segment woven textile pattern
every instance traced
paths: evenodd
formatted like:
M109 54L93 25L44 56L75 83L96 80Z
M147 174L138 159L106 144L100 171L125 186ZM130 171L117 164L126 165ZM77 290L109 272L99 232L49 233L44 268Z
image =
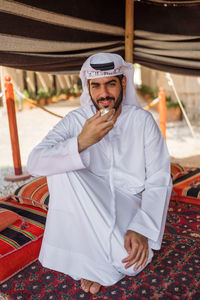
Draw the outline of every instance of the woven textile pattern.
M0 232L0 282L5 280L14 274L22 269L29 264L37 259L40 250L42 238L43 236L46 218L46 211L42 210L42 209L31 206L18 203L15 201L0 201L0 207L16 213L23 217L23 227L22 224L22 220L20 219L15 222L7 227L7 228Z
M12 247L13 249L17 249L29 242L38 238L43 235L46 218L46 213L35 209L30 207L23 207L13 202L6 202L0 201L0 207L8 209L13 211L24 217L25 221L27 221L25 225L25 229L20 229L21 221L9 226L9 227L2 231L0 235L1 247L0 246L1 255L5 255L8 251L8 247ZM6 242L3 248L2 245L3 241L7 241Z
M178 170L178 168L176 173L174 168L179 167L174 165L172 168L173 180L173 188L172 195L171 199L194 204L200 205L200 168L183 168L183 170Z
M164 238L161 250L155 252L153 260L150 265L135 277L126 277L113 286L107 288L103 287L97 295L93 296L82 291L80 287L80 283L63 274L42 267L38 261L33 264L4 283L0 287L2 297L9 297L7 299L31 299L49 299L57 300L68 299L72 300L81 299L113 299L119 300L128 299L140 300L153 299L160 299L164 300L172 299L176 300L183 299L195 300L200 299L200 254L199 207L173 201L170 204Z
M49 201L49 194L46 177L38 177L40 178L36 178L25 184L16 189L16 190L12 196L12 198L18 201L18 202L42 208L46 210L47 210L48 205Z

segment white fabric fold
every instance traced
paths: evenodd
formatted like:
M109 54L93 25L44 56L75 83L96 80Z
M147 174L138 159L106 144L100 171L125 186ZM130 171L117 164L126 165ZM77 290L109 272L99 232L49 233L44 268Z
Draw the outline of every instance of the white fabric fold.
M151 249L159 249L161 244L171 190L170 163L168 151L162 135L150 113L132 105L122 105L122 111L114 127L101 141L89 147L80 154L78 153L77 138L86 120L94 115L95 109L93 105L83 107L71 112L61 120L40 144L30 154L28 165L29 172L36 176L41 175L47 176L50 197L50 201L45 232L40 255L40 261L45 266L72 276L76 280L82 277L106 285L112 285L127 274L133 276L137 274L133 271L133 267L126 270L121 260L127 256L124 246L124 235L128 229L135 230L148 238L149 248L148 264L151 260L153 255Z
M85 168L80 155L78 151L78 147L77 136L73 136L61 134L65 131L64 123L66 127L70 122L70 117L63 122L59 122L43 141L31 152L28 159L27 166L29 173L35 176L44 176L56 174L64 173L68 171L81 169Z

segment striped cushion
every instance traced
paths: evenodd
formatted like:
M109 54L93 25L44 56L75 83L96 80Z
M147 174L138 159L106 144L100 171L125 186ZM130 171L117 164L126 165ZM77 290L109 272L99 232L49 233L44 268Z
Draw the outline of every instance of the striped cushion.
M171 200L176 200L184 202L193 204L200 205L200 168L189 168L185 167L182 171L180 169L179 171L173 178L173 189L172 193Z
M184 167L179 164L175 163L171 163L171 174L173 182L173 188L171 200L175 200L182 201L195 204L200 204L200 168L192 168ZM49 197L49 193L47 184L46 177L40 177L35 179L23 185L16 190L12 196L12 198L18 201L18 202L42 208L46 210L48 209Z
M7 209L3 208L0 207L0 232L5 229L10 225L14 223L15 221L20 220L23 224L23 219L21 219L21 217L19 215L12 211Z
M46 217L46 211L40 208L18 203L12 200L7 201L0 200L0 208L9 210L14 212L24 218L25 223L23 229L21 226L21 220L18 220L4 230L0 232L0 283L6 280L11 276L31 263L38 258L39 253L45 225Z
M179 164L177 163L171 163L171 176L173 181L182 174L185 170L185 168Z
M12 196L12 198L18 201L18 202L39 207L43 209L47 210L49 201L49 194L46 177L40 177L32 180L16 189L16 190Z

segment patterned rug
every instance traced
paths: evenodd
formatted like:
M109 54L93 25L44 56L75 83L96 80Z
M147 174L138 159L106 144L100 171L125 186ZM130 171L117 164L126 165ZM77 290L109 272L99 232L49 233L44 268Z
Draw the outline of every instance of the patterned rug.
M34 263L4 283L0 287L0 299L15 300L21 299L28 300L45 300L49 299L56 300L68 299L72 300L81 299L85 299L89 300L96 299L114 299L118 300L129 299L139 300L153 299L163 299L167 300L171 299L200 300L200 230L199 232L200 211L200 207L172 201L169 209L165 233L161 251L156 251L152 262L148 267L135 277L126 277L113 286L107 288L103 287L99 293L93 296L84 292L80 289L80 283L73 280L68 276L62 274L42 267L38 261Z

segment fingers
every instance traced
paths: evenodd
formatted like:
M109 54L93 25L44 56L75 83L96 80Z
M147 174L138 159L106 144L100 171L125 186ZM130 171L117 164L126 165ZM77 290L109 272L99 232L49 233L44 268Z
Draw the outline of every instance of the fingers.
M101 117L101 121L104 122L108 120L115 112L115 109L111 109L110 111Z
M106 127L106 128L102 130L102 138L113 128L113 124L112 126Z
M138 245L135 243L132 247L131 251L129 256L122 261L122 262L127 263L125 266L125 268L128 268L135 262L133 261L137 261L138 260L140 256L140 252L138 250Z
M93 123L94 121L94 125L96 122L96 124L100 123L104 123L114 114L115 110L116 109L113 109L111 110L107 113L105 115L101 116L101 112L99 111L97 111L97 113L86 121L88 123ZM109 120L112 121L112 120L113 119Z
M112 119L109 121L105 121L105 118L103 122L103 120L104 116L100 118L99 118L98 122L99 122L97 126L98 126L99 129L102 133L106 133L104 132L108 133L114 126L114 121ZM104 136L106 134L102 135Z
M135 256L134 252L134 249L133 249L131 244L131 240L129 236L125 236L124 243L124 247L129 255L121 261L124 263L129 262L132 258L133 260L134 254Z
M101 116L101 112L99 111L97 111L95 115L88 119L88 121L92 121L97 119Z
M129 256L122 260L122 262L127 263L125 262L129 262L133 260L137 257L137 253L138 253L137 249L134 245L131 249L131 251L129 251Z
M133 253L127 258L122 261L124 263L128 262L125 266L126 270L127 269L133 265L135 264L134 271L137 271L138 268L142 266L143 267L145 267L148 257L148 249L138 249L138 251L136 251Z
M148 242L147 238L135 232L129 230L126 234L124 240L124 248L125 248L129 255L121 261L123 262L121 263L125 263L125 267L126 269L130 267L135 264L134 269L135 272L140 267L145 267L146 263L147 263L149 250L148 249Z
M117 121L118 115L116 114L115 113L112 119L113 122L115 123Z
M124 247L126 250L128 254L130 254L132 249L131 246L131 238L129 236L125 236L124 241Z
M143 250L138 249L138 253L137 251L136 254L131 255L130 259L129 259L127 264L125 266L126 270L127 269L133 265L135 264L134 271L138 271L136 270L140 267L145 267L146 263L147 263L148 255L148 249L141 249Z
M147 250L142 252L140 259L136 264L134 268L134 271L138 271L136 270L141 266L143 268L144 268L146 264L148 259L148 255L149 253L148 248Z
M105 127L109 126L113 124L113 126L116 120L116 118L114 114L115 113L115 109L111 109L109 112L102 116L101 117L101 112L99 111L92 117L85 122L89 123L100 124L105 123ZM109 119L113 114L114 116L110 121ZM114 119L114 123L113 121Z
M133 265L135 263L140 259L141 255L141 251L138 250L140 249L135 249L137 248L133 249L133 251L130 256L130 259L129 259L127 264L125 266L126 269Z
M101 117L100 112L99 110L94 116L87 120L86 121L78 137L78 149L79 153L81 152L88 147L96 143L102 139L114 126L114 122L112 120L108 121L109 117L113 114L115 110L113 109L110 111L105 115Z

